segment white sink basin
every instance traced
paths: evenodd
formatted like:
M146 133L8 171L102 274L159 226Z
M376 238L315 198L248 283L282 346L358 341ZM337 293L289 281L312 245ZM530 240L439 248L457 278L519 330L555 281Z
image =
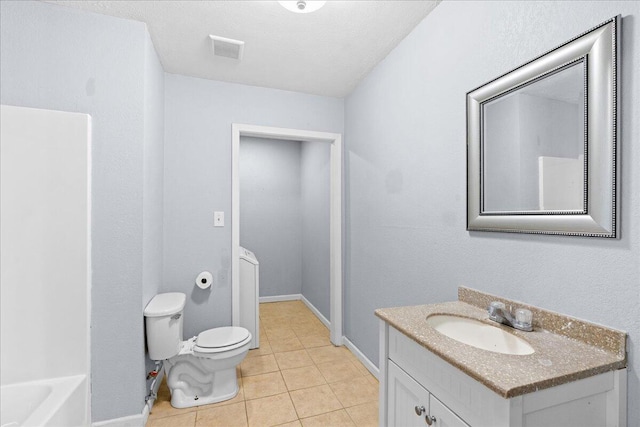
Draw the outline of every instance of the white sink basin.
M451 315L432 315L426 318L427 325L433 328L440 333L459 342L481 349L494 352L512 355L526 355L534 353L534 349L524 340L516 336L497 327L492 326L477 320L468 318Z

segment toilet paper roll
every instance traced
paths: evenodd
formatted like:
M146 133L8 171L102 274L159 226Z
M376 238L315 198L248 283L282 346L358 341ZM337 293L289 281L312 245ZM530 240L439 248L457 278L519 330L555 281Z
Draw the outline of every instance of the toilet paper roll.
M211 273L207 271L202 271L197 277L196 282L195 282L198 287L202 289L206 289L210 287L213 282L213 277Z

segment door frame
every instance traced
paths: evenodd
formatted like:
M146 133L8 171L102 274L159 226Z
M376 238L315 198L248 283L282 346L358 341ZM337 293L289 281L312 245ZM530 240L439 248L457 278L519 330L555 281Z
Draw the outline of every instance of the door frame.
M239 298L240 286L239 274L240 226L239 202L240 194L239 159L240 138L243 136L285 140L330 143L330 274L330 340L335 345L343 345L343 326L342 249L342 134L284 128L270 127L233 123L232 128L232 234L232 325L237 326L239 322L240 304Z

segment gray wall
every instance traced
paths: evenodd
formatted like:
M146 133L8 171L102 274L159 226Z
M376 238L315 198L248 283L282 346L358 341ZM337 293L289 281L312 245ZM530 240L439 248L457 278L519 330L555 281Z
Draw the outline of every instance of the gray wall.
M144 340L141 310L143 273L143 197L145 177L144 159L157 158L153 151L162 132L158 130L158 114L145 109L145 101L157 102L159 84L148 92L145 86L145 68L158 77L158 63L148 63L150 50L144 24L88 13L40 2L19 1L1 1L1 54L0 67L1 103L6 104L85 113L92 115L92 323L91 327L92 399L92 420L97 421L140 413L144 403ZM158 165L146 169L149 173L147 184L157 176ZM157 256L148 257L148 265L157 265ZM158 217L157 203L151 202L154 207L151 216ZM149 129L154 129L154 136L144 136Z
M195 335L206 328L231 324L231 288L230 283L231 253L231 160L231 123L238 123L342 133L344 120L343 100L339 99L212 81L176 75L165 74L164 211L164 273L161 291L181 291L187 294L184 328L186 336ZM216 278L211 289L205 291L195 288L194 279L201 270L210 270ZM213 228L213 211L225 211L227 224L221 228Z
M260 264L260 296L275 296L301 293L302 269L301 167L301 143L297 141L286 141L269 139L242 137L240 143L240 245L254 252Z
M164 161L163 157L164 125L164 72L150 38L147 32L145 40L145 79L144 83L145 97L143 178L143 295L142 302L143 308L157 292L162 281L163 225L163 191Z
M301 202L302 214L302 288L301 293L330 321L329 230L330 176L330 144L319 142L302 142L301 165L302 198Z
M348 176L348 264L345 315L347 337L374 362L378 359L378 332L374 308L455 300L458 285L469 286L630 332L629 367L629 425L640 425L640 314L640 144L640 84L639 3L618 1L602 2L451 2L443 2L361 82L346 100L346 141ZM621 239L608 239L466 232L465 93L619 13L623 15L621 106Z
M148 33L145 33L145 49L144 106L145 110L144 123L143 172L143 249L142 310L158 291L162 280L163 244L163 188L164 164L163 160L164 122L164 72ZM154 367L154 363L147 354L145 372L151 371ZM148 389L153 379L149 379L146 384Z
M314 142L299 142L257 138L242 137L240 147L240 244L254 252L260 263L260 296L274 296L294 294L303 294L325 317L329 318L329 177L330 168L329 144Z

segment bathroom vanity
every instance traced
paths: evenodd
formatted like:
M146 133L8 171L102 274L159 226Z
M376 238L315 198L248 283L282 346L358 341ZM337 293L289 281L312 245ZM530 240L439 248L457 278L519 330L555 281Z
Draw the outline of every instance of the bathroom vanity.
M380 309L375 312L380 319L380 426L420 426L431 425L439 427L574 426L626 426L626 333L461 287L458 301L420 306ZM463 343L437 331L427 323L427 318L443 314L486 324L488 328L497 328L526 342L533 349L532 353L509 354L510 350L492 351ZM533 332L520 331L489 321L486 308L492 301L500 301L514 308L522 307L533 311Z

